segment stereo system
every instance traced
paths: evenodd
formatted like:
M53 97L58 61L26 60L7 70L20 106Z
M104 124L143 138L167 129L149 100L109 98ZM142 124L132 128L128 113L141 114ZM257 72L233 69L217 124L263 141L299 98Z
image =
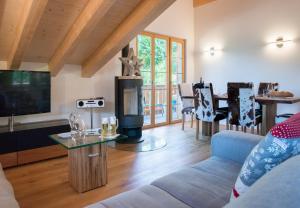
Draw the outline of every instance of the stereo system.
M99 98L83 99L77 100L76 103L76 107L81 109L84 108L103 108L105 104L104 99L105 98L101 97Z

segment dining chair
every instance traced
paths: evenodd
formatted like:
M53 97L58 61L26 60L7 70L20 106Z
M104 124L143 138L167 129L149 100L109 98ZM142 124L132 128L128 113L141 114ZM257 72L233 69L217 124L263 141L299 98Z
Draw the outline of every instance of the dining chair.
M195 112L197 121L196 138L199 138L199 119L203 122L207 122L212 124L212 134L218 133L219 129L219 121L228 118L228 111L226 112L225 108L219 109L218 109L214 99L214 96L212 83L208 83L206 84L202 83L198 83L193 86L195 97L197 97L197 101L195 103Z
M194 97L193 88L193 84L189 83L180 83L182 84L178 84L178 89L179 95L181 99L182 104L182 108L181 112L182 116L182 130L184 130L185 126L186 115L190 115L191 117L191 128L193 128L193 120L195 108L194 103Z
M251 128L251 133L254 133L254 127L256 126L257 130L257 134L260 134L260 126L262 122L262 116L255 109L255 95L253 91L253 83L228 83L227 89L228 97L229 119L230 129L232 130L234 124L236 126L236 130L239 130L239 127L241 127L242 131L246 132L247 128Z

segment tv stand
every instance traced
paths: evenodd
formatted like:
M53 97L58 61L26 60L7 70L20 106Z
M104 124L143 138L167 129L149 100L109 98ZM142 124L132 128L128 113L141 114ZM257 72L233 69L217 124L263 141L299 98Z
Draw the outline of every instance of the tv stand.
M67 119L46 121L26 123L13 123L13 117L10 117L10 122L8 126L4 126L0 127L0 162L3 167L8 167L20 165L42 160L56 157L60 156L67 155L67 151L66 151L47 136L54 134L57 134L70 131L70 127Z

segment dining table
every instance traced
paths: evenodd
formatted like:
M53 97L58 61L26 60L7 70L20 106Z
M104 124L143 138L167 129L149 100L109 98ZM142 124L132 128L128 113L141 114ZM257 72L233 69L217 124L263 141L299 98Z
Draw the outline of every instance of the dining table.
M255 97L255 101L260 104L262 105L262 127L261 131L262 135L266 135L272 127L276 124L277 108L278 104L292 104L299 103L300 101L300 97L278 97L262 96L258 95L256 96ZM218 105L219 101L226 101L228 100L228 96L227 94L223 94L221 95L214 95L214 99L215 99L217 105ZM202 127L203 131L208 129L208 127L206 122L202 122ZM212 131L208 131L209 132L202 132L202 135L207 136Z

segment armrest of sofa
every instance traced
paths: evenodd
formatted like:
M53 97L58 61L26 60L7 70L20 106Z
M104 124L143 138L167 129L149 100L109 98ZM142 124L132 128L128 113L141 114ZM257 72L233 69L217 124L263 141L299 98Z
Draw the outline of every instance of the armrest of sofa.
M259 143L264 137L252 134L245 133L236 131L232 131L226 130L227 131L223 131L216 134L212 137L211 148L212 156L215 156L234 161L243 164L245 160L255 145Z
M2 169L1 162L0 164L0 207L19 208L18 202L16 200L14 194L13 188L6 178Z
M300 207L300 190L299 192L300 179L299 175L300 169L299 162L300 164L300 155L291 158L277 166L273 169L265 174L249 188L247 192L236 199L231 201L228 205L224 206L227 208L253 208L257 207L262 208L289 208Z

